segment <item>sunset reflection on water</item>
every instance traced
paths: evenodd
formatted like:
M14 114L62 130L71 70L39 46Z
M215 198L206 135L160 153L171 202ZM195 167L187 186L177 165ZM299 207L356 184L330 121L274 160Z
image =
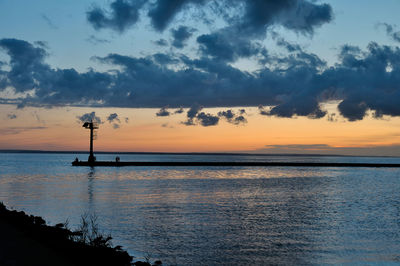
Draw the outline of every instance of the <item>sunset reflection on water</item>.
M400 202L398 198L400 169L353 168L217 167L170 167L76 168L69 166L71 155L50 155L42 154L29 160L28 172L22 169L23 161L16 160L13 166L9 162L16 159L4 155L1 161L8 161L6 170L0 174L0 200L10 207L44 217L51 225L69 219L71 227L76 227L83 213L97 213L101 229L112 234L114 243L125 247L135 256L144 256L150 254L152 258L158 258L167 264L222 264L227 261L235 261L237 265L270 263L275 264L326 264L384 262L396 262L400 251L399 230ZM44 168L47 159L51 167Z

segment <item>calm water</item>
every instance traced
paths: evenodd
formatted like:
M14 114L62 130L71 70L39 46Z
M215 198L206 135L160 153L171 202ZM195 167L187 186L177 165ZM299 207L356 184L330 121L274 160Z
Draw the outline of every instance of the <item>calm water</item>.
M81 215L85 213L97 213L100 226L105 233L111 233L115 244L123 245L131 254L138 257L149 256L153 259L161 259L164 263L181 265L256 264L400 264L400 169L348 168L333 168L201 167L145 167L101 168L71 167L70 163L76 156L83 160L88 155L60 154L10 154L0 153L0 200L10 207L44 217L51 225L69 219L71 228L77 227ZM247 160L278 161L384 162L400 163L400 158L317 157L206 156L151 155L120 155L121 160L164 161L174 160L211 161ZM98 160L112 160L116 155L98 155Z

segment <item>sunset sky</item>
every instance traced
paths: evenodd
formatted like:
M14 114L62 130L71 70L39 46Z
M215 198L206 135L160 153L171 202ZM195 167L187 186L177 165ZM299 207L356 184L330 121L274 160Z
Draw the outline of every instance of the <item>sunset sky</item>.
M0 149L49 150L87 150L89 132L82 127L82 122L92 119L99 122L100 127L95 145L97 151L298 153L369 155L400 155L400 2L396 0L313 1L307 0L109 0L102 1L86 0L75 1L59 0L0 0Z

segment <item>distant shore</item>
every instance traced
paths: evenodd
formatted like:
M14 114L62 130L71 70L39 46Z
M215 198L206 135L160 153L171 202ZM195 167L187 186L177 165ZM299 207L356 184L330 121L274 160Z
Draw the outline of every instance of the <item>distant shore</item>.
M372 155L353 155L331 154L322 154L314 153L316 154L309 153L311 154L303 153L305 154L297 153L257 153L235 152L137 152L115 151L95 151L96 154L112 154L151 155L194 155L207 156L211 155L232 156L263 156L267 157L280 156L303 157L313 156L324 157L369 157L392 158L400 158L400 156L394 156ZM26 150L0 149L0 153L37 153L60 154L88 154L88 151L59 151L37 150Z
M131 265L143 265L150 266L150 263L138 261L132 263L133 257L119 246L113 247L110 241L112 236L105 236L96 232L90 232L90 227L81 226L80 230L74 231L68 230L68 225L60 223L54 226L48 226L43 218L36 216L26 214L22 211L8 210L4 204L0 202L0 265L62 265L111 265L120 266ZM154 265L161 265L161 261L157 261Z

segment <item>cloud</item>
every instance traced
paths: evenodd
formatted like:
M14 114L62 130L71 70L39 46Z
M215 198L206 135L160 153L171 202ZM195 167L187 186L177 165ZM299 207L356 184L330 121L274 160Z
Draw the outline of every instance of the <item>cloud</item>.
M107 121L110 123L116 122L121 123L120 119L119 118L117 113L112 113L107 117Z
M175 64L179 63L179 60L175 59L174 57L167 54L159 53L155 53L157 54L153 54L153 56L152 56L155 62L159 64L164 66L167 65Z
M163 31L179 12L189 5L200 6L204 5L208 0L156 0L149 10L148 15L151 19L152 26L159 31Z
M187 121L182 122L182 124L184 124L188 126L193 125L195 125L194 120L196 117L199 111L203 109L203 107L197 104L192 105L194 106L189 107L191 108L187 111Z
M35 47L27 42L14 39L0 39L0 48L6 51L10 57L10 65L11 69L9 72L5 72L7 76L8 84L4 85L10 85L18 92L24 92L31 89L36 87L35 77L38 70L44 70L46 67L43 62L44 59L47 54L45 50L41 47Z
M332 155L358 155L389 156L400 156L400 144L394 144L386 146L373 146L351 147L336 147L325 144L291 144L289 145L267 145L263 148L259 149L253 152L259 153L274 154L309 154Z
M238 115L231 110L217 112L219 117L224 117L226 120L228 122L236 125L243 124L247 123L247 119L242 115L246 113L244 109L240 109L242 110L239 110L239 115Z
M244 116L240 115L236 117L235 118L232 123L236 125L243 124L247 123L247 120Z
M179 27L175 29L171 29L171 33L173 38L172 46L173 46L180 49L184 47L185 46L185 42L192 36L195 29L185 26L179 26Z
M146 15L150 18L152 27L157 31L162 32L169 26L180 13L196 12L201 14L201 18L206 22L210 21L218 17L224 20L235 29L235 33L242 35L263 35L268 27L275 24L280 25L290 30L306 34L312 34L315 28L329 22L333 19L333 12L331 6L327 4L319 4L314 1L302 0L256 0L252 1L242 0L222 0L217 2L209 0L157 0L153 1L145 0L140 1L128 0L116 0L110 3L109 7L105 10L97 6L93 6L87 13L87 19L95 29L109 28L117 31L122 32L131 27L138 21L140 12Z
M238 0L234 1L241 11L238 17L229 17L230 26L218 30L209 34L204 34L198 37L197 41L203 54L211 56L218 59L229 61L234 61L242 57L249 57L266 54L266 49L255 40L261 40L265 38L268 29L273 25L280 25L290 30L304 34L312 35L315 28L330 22L333 18L333 11L329 4L319 4L312 2L301 0L297 1L293 0L269 1L260 0L250 1L245 1ZM231 3L220 5L224 8ZM286 46L286 48L296 48L293 46Z
M34 127L14 127L0 128L0 134L3 135L14 135L27 131L36 130L40 130L47 129L47 127L41 126L38 126Z
M214 126L218 124L219 120L219 118L218 116L214 116L208 113L200 112L202 113L197 114L196 118L202 126L206 127L210 126Z
M260 105L258 106L259 114L261 115L268 116L270 114L269 111L266 110L264 106Z
M184 112L184 110L182 107L180 108L176 110L175 110L174 114L180 114Z
M193 104L195 105L191 106L187 113L187 115L188 119L192 119L196 117L197 113L203 109L203 107L197 104Z
M170 116L170 113L167 109L167 107L162 107L156 114L156 116L162 117L166 116Z
M328 67L324 61L314 54L297 49L285 56L269 55L264 65L254 72L243 71L222 60L216 60L210 57L190 58L180 54L157 54L144 57L134 57L115 54L94 58L99 62L118 69L108 72L99 72L92 69L86 72L79 72L74 69L54 69L44 62L48 52L42 47L33 45L25 41L13 39L0 39L0 51L4 51L9 57L8 67L0 72L0 92L12 87L18 97L0 98L0 103L11 103L20 106L47 106L125 107L136 108L161 108L167 106L171 108L190 108L188 114L194 112L195 116L188 116L188 124L198 123L195 117L203 107L231 108L241 106L267 106L259 110L261 114L282 117L305 116L311 118L322 118L328 113L320 107L326 102L337 101L339 114L351 121L362 120L371 110L375 117L390 116L400 116L400 48L372 43L365 50L355 46L344 45L339 51L337 64ZM197 110L192 109L198 103Z
M400 42L400 31L395 31L396 25L392 25L387 23L381 23L378 25L383 25L381 26L385 27L387 35L393 40L397 42Z
M207 0L143 0L139 1L129 0L113 0L107 9L103 9L98 6L93 6L87 13L87 19L95 29L109 28L117 31L122 32L136 24L139 19L139 14L146 15L150 18L151 25L157 32L163 32L167 27L171 26L172 39L171 46L180 49L184 47L186 42L197 29L182 25L178 26L174 25L174 20L179 14L180 22L203 22L207 24L217 19L225 21L226 26L217 27L210 32L197 37L198 48L202 55L211 57L218 60L233 62L241 58L256 57L262 58L267 56L267 50L262 43L271 27L277 25L298 33L311 36L317 28L333 20L333 12L330 5L308 0L256 0L252 1L242 0L223 0L219 1ZM160 39L154 43L160 46L168 46L167 40ZM295 48L294 44L286 48Z
M164 39L160 39L156 41L153 42L157 45L160 46L168 46L168 41Z
M91 35L85 40L94 45L103 44L110 43L110 41L106 39L102 39L97 37L93 35Z
M146 1L139 0L135 1L131 0L116 0L110 3L110 11L106 11L97 6L93 6L87 13L87 20L94 28L98 30L104 28L109 28L121 33L131 26L137 22L139 18L139 10Z
M101 118L97 116L96 116L95 112L90 112L92 113L86 113L80 116L77 116L77 119L81 122L95 122L99 124L102 124Z
M10 59L9 64L11 70L0 72L0 90L4 90L8 87L12 87L16 93L21 93L26 95L25 97L12 100L17 101L20 108L26 105L35 106L55 106L76 105L87 105L90 101L92 106L101 102L110 83L113 78L107 73L101 73L91 70L84 73L79 73L74 69L53 69L43 61L48 54L42 46L36 47L25 41L14 39L0 39L0 50L4 51L9 55Z
M283 38L281 37L277 37L276 43L279 47L283 47L284 48L289 52L302 52L302 47L301 49L300 45L291 43L287 41Z
M219 117L208 113L203 112L199 112L204 108L198 104L194 104L187 112L187 120L181 123L188 126L191 126L199 124L205 127L217 125L219 121Z
M276 149L276 148L292 150L293 149L300 150L298 149L311 150L323 150L329 148L330 148L330 146L326 144L292 144L288 145L266 145L265 148L270 149Z
M12 113L8 114L7 113L7 118L11 120L14 119L18 118L16 117L18 116Z
M120 128L120 124L121 122L119 118L117 113L112 113L107 117L107 121L112 124L113 129L118 129Z
M255 56L267 52L261 45L246 38L240 37L241 36L223 29L222 31L216 32L209 34L203 34L196 39L200 46L200 50L204 56L210 56L216 59L231 62L236 61L238 58Z

